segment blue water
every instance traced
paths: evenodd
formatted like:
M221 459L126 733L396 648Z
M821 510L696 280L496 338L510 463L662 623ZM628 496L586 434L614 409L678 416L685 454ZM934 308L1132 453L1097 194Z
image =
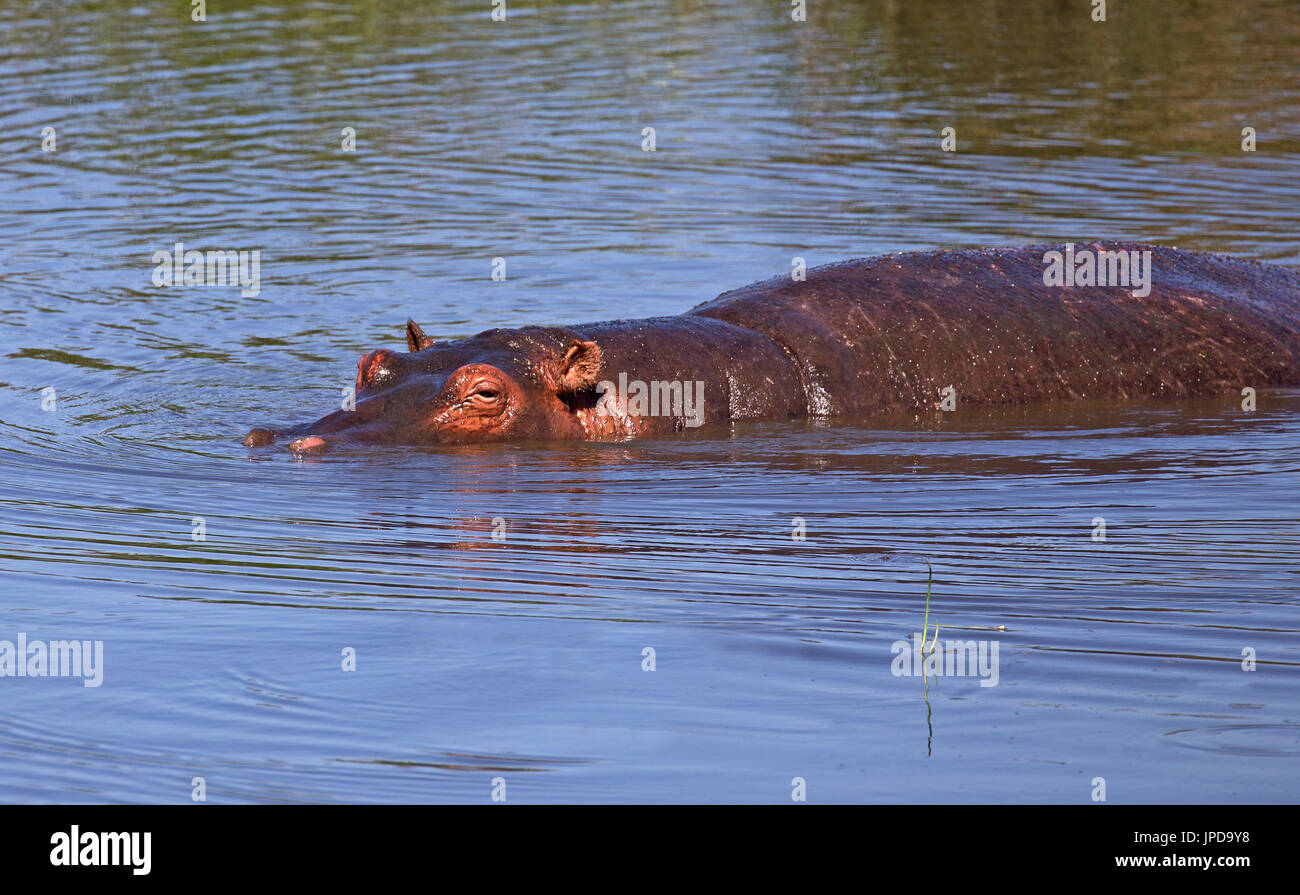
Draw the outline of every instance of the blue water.
M408 315L439 340L497 327L678 313L721 292L789 269L887 251L1125 237L1300 266L1300 18L1285 4L1200 5L1173 19L1156 3L1113 4L1107 24L1053 3L811 4L809 22L791 23L781 4L511 4L507 22L491 22L488 3L228 3L197 24L175 3L11 3L0 6L0 386L0 639L103 641L102 685L65 677L0 677L0 799L9 802L189 802L201 777L207 802L490 802L547 801L790 801L801 777L808 802L1091 802L1103 777L1107 802L1298 802L1300 746L1300 390L1262 391L1252 413L1233 395L1193 402L975 410L917 418L755 423L647 443L353 451L307 460L238 443L252 425L317 418L335 407L363 352L399 345ZM893 675L894 644L921 630L931 567L930 633L998 646L997 678ZM180 241L188 248L261 251L261 290L153 285L151 255ZM958 152L939 150L942 127L957 128ZM1258 129L1257 152L1240 151L1243 126ZM341 151L341 128L356 129L356 152ZM41 151L43 127L56 128L56 151ZM656 128L656 151L642 151L643 127Z

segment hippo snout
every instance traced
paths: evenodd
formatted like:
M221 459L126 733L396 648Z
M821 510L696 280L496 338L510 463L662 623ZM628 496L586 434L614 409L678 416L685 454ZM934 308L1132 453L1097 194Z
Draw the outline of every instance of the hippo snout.
M289 451L297 455L310 455L322 453L329 447L325 439L317 435L307 435L293 438L287 445ZM271 428L253 428L242 442L246 447L260 447L272 444L276 441L278 433Z
M309 435L294 439L289 443L288 448L291 452L297 455L310 455L323 453L328 447L328 443L321 436Z

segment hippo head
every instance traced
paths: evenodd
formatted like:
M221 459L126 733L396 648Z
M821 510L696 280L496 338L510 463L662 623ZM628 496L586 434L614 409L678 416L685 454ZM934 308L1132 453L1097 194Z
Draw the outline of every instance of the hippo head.
M340 409L309 425L285 432L294 437L288 447L296 453L317 453L338 442L382 442L400 444L450 444L527 439L581 439L586 436L578 409L591 402L591 388L596 384L602 363L601 350L594 341L584 341L557 330L530 328L519 330L492 330L468 339L436 345L413 321L407 321L407 353L379 349L359 360L355 389L355 409ZM277 431L254 428L243 442L250 447L275 441Z

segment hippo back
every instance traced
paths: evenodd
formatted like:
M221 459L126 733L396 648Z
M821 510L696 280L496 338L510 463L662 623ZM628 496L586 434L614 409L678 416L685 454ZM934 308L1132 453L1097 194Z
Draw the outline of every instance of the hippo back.
M942 388L954 385L962 404L1010 404L1088 398L1172 397L1239 391L1243 386L1300 385L1300 274L1288 268L1175 249L1129 244L1078 244L1078 250L1150 251L1151 293L1141 298L1124 286L1045 286L1045 254L1062 246L903 254L851 261L813 269L801 283L786 276L733 290L688 312L756 330L783 346L795 360L812 414L894 412L933 407Z

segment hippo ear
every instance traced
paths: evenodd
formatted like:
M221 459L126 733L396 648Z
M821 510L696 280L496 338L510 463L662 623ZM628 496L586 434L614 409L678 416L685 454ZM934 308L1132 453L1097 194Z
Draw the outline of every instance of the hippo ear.
M576 391L594 386L597 382L603 361L602 351L595 341L572 340L563 358L559 363L556 377L560 391Z
M406 327L406 337L409 351L413 353L419 351L423 350L433 344L433 340L424 333L418 324L409 318Z

